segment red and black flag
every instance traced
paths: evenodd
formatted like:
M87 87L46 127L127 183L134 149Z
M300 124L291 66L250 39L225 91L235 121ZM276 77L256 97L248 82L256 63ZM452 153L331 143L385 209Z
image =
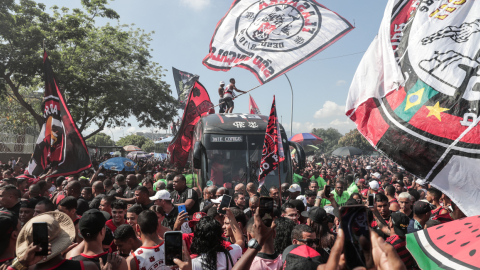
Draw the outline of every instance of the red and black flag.
M285 160L278 118L277 116L276 109L275 96L274 96L266 131L265 136L261 162L260 164L259 183L259 187L261 190L262 194L269 194L264 185L265 177L279 166L279 163Z
M186 106L185 107L181 125L176 135L168 147L168 152L170 156L170 162L182 168L187 162L189 153L192 147L192 139L194 128L200 117L208 114L215 113L213 106L208 93L202 84L196 81L192 89L189 94Z
M44 52L45 86L43 110L44 122L39 136L37 140L34 152L28 165L27 174L38 176L53 168L53 177L63 175L75 174L92 166L85 143L83 138L76 126L56 82L53 71L46 52Z

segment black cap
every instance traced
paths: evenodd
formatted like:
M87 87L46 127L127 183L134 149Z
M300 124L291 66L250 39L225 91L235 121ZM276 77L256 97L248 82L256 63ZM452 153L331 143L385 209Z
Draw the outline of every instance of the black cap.
M319 207L313 207L306 211L301 212L301 216L309 218L312 221L318 224L322 224L325 219L327 218L327 214L325 210L323 208Z
M391 216L392 224L394 228L395 233L400 236L404 237L407 233L408 232L407 230L410 220L404 213L400 212L395 212L391 214Z
M293 204L299 213L303 212L305 209L305 204L300 200L295 200L297 199L289 201L289 203Z
M295 270L299 269L306 270L316 270L318 266L324 262L320 254L314 249L306 245L292 245L287 247L284 251L282 255L284 270Z
M428 203L423 201L416 201L413 208L414 214L420 215L425 214L431 211L432 210L432 206Z
M1 212L0 210L0 231L3 233L0 233L0 248L1 250L5 250L8 246L9 242L8 240L10 237L12 232L16 230L18 223L18 218L11 212L6 210L2 210Z
M26 200L23 200L20 202L21 208L27 208L34 209L36 205L36 204L40 201L34 198L30 198Z
M96 209L92 209L85 212L84 213L79 222L78 227L82 236L87 236L96 234L102 230L105 226L106 221L107 221L101 211L100 211Z

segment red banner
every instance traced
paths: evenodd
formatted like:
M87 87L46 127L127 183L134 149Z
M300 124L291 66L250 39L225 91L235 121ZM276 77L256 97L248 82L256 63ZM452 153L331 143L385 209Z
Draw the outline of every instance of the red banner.
M249 113L252 114L261 114L260 110L253 98L249 95Z
M208 114L215 113L213 106L207 91L202 84L197 81L190 92L184 111L180 128L176 135L168 147L168 152L170 156L170 162L175 165L181 167L185 166L186 162L187 162L189 153L192 148L193 131L196 124L199 121L200 117Z

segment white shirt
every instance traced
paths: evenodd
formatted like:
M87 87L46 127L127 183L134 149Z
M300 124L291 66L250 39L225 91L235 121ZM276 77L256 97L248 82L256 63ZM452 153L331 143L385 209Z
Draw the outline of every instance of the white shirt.
M217 253L217 270L226 270L227 268L227 260L229 265L228 269L232 270L233 266L233 265L230 264L229 258L228 260L225 255L224 253ZM242 249L239 245L235 244L230 245L232 246L226 247L229 252L232 258L233 264L235 264L242 255ZM202 265L203 258L204 256L202 255L192 260L192 270L203 270Z
M139 270L169 270L172 268L165 265L165 258L164 243L162 240L162 243L156 246L150 247L141 247L136 250L132 254L135 260Z

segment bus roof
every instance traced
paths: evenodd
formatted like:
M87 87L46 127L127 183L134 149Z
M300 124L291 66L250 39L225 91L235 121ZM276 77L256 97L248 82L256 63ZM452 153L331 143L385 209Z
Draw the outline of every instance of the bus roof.
M250 114L238 113L233 113L229 114L211 114L203 117L199 120L203 122L203 128L205 133L215 133L219 132L226 133L260 133L264 134L266 130L268 122L268 117L263 115ZM284 132L283 127L280 125L281 130Z

